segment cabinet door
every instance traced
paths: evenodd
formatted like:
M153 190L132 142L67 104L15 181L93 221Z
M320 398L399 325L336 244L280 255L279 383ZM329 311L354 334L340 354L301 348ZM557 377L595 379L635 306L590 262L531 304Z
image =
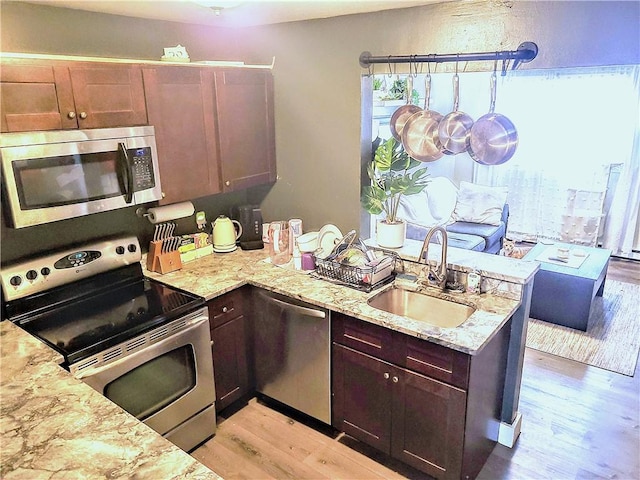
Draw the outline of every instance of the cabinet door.
M215 74L216 96L216 110L219 124L220 159L221 167L222 189L227 192L276 181L275 139L273 101L273 82L271 73L263 70L235 69L233 70L217 70Z
M49 130L72 129L78 128L77 120L68 69L64 67L55 67L51 65L37 65L3 62L0 71L0 94L1 132L16 132Z
M79 128L93 128L147 125L147 113L145 105L144 91L141 68L134 65L90 64L70 65L69 69Z
M333 405L332 426L386 453L390 453L391 437L391 377L397 369L390 364L365 354L334 343L333 348Z
M163 190L163 203L171 203L188 200L220 192L216 140L216 122L214 114L213 87L213 69L207 68L156 67L143 69L149 124L155 126L161 182Z
M393 393L392 416L392 438L391 455L418 469L438 478L460 478L463 449L466 401L466 393L462 390L422 375L399 368L398 373L392 376Z
M212 352L214 367L214 373L216 393L216 412L221 410L243 397L249 389L247 353L245 327L245 316L239 316L221 326L212 329Z

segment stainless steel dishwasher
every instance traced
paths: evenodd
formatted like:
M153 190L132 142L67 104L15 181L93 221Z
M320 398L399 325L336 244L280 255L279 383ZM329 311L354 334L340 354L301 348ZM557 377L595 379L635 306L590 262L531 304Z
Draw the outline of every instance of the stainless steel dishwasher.
M319 420L331 425L330 354L330 312L325 309L281 295L260 290L256 295L255 351L256 391Z

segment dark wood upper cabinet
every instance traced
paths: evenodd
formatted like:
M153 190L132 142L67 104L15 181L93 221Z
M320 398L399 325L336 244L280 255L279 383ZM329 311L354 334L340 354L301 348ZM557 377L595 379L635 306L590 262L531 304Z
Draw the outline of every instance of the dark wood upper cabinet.
M163 188L163 199L161 203L173 203L219 193L220 187L216 117L215 113L213 69L207 68L168 66L144 67L143 72L149 123L155 127L161 183Z
M218 120L220 163L222 190L228 192L246 188L257 185L275 182L276 176L274 111L273 104L273 81L271 72L260 69L235 69L231 70L215 70L216 112Z
M168 204L275 182L276 174L273 77L269 70L260 68L223 68L207 66L162 65L14 58L3 59L0 74L0 112L2 132L15 132L152 125L155 129L163 197L161 203Z
M143 72L149 121L156 129L156 139L164 197L161 203L172 203L224 192L229 192L276 181L275 151L275 133L273 119L273 87L271 73L262 70L246 69L227 70L209 67L158 66L144 68Z
M144 99L144 90L140 66L102 63L51 61L27 59L3 59L0 74L1 132L12 132L147 125L147 114Z
M70 66L69 69L79 128L96 128L147 125L147 113L144 98L144 91L141 67L136 65L88 64L80 66Z

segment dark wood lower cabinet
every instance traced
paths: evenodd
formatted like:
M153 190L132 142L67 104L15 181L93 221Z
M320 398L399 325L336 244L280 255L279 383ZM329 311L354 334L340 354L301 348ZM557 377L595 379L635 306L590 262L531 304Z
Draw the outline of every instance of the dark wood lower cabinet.
M445 478L460 478L466 398L466 393L459 389L380 360L342 345L334 344L334 427L410 465L434 476Z
M392 373L392 432L391 455L416 468L438 477L459 478L462 456L465 420L466 392L425 376L403 369L397 369L397 373Z
M212 349L216 395L216 411L220 411L246 396L250 392L249 365L247 353L248 331L247 320L243 312L243 290L237 290L210 301L208 305L211 329Z
M390 373L393 368L391 364L344 346L333 343L333 405L332 422L334 427L388 454L390 453L391 443L391 386Z
M333 407L332 424L337 429L436 478L448 479L473 478L478 474L497 442L506 367L506 359L509 336L509 323L476 355L472 356L451 350L450 356L443 351L449 349L396 332L384 334L379 327L339 314L333 314ZM440 378L433 378L430 372L436 369ZM423 372L407 369L409 365ZM455 386L441 379L448 378ZM367 353L358 350L360 344ZM446 368L436 368L438 363Z
M216 408L218 412L241 398L248 392L248 369L245 339L245 316L240 316L219 327L215 328L212 333L212 339L213 343L212 352L214 364L214 372L216 392Z

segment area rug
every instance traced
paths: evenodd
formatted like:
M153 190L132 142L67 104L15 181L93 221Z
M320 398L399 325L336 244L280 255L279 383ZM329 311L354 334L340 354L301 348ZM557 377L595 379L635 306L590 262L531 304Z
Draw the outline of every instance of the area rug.
M526 346L541 351L604 369L630 376L634 375L640 348L640 310L639 306L640 285L610 280L606 280L603 297L595 297L586 332L565 327L534 319L529 319Z

